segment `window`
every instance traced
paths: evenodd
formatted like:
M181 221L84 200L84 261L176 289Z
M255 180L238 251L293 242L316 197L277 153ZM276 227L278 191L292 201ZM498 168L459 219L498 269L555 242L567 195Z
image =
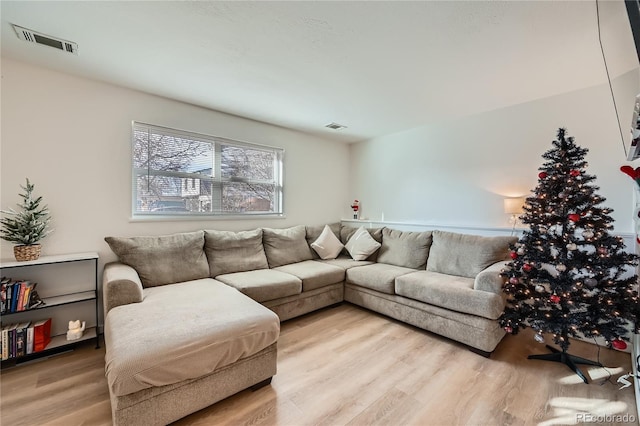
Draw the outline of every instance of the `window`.
M282 201L283 149L252 144L199 134L133 122L132 136L133 216L138 217L158 215L187 216L260 215L283 215Z

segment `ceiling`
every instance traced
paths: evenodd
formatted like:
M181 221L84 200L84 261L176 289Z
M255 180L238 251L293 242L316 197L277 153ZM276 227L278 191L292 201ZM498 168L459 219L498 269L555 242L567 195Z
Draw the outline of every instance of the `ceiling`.
M411 2L389 1L230 1L1 1L2 56L59 71L114 84L344 142L352 142L461 117L606 83L606 77L598 40L595 1L470 1L415 1ZM639 66L623 1L599 1L602 39L610 72L614 78ZM10 23L79 44L79 56L19 40ZM333 121L349 127L336 131L323 127Z

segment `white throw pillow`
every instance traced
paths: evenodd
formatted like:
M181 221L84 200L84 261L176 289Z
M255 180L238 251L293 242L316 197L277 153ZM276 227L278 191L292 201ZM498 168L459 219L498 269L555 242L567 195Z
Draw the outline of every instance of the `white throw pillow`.
M364 227L360 227L347 242L345 246L351 257L355 260L365 260L373 253L380 248L381 244L376 241L375 240Z
M344 247L344 246L336 236L328 225L326 225L320 235L310 246L317 252L321 259L325 260L330 259L335 259Z

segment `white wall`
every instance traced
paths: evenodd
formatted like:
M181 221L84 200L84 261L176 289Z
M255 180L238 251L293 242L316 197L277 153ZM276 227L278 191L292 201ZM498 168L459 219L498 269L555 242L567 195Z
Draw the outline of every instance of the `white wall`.
M351 148L351 198L358 198L362 205L362 217L374 220L398 221L474 227L509 227L508 216L503 211L503 197L528 195L537 183L538 168L543 162L541 155L549 149L559 127L566 127L569 135L574 136L577 144L590 150L586 158L589 163L588 172L597 176L596 184L601 187L599 194L607 198L603 205L614 209L615 232L632 232L633 181L618 170L621 165L627 164L608 85L599 86L459 119L455 121L426 126L354 144ZM614 81L619 98L620 114L624 135L628 140L634 97L640 90L637 68L619 77ZM473 102L473 99L460 99L460 102Z
M241 230L263 226L280 228L300 224L318 224L337 221L343 216L348 202L348 149L346 145L297 132L102 83L55 72L2 58L1 133L1 209L13 207L18 200L19 185L28 177L36 186L36 193L43 196L51 210L55 232L42 241L44 254L96 251L101 255L101 263L116 259L102 238L111 235L127 236L161 234L202 229ZM285 219L253 220L215 220L148 222L131 222L131 179L130 142L132 120L285 148ZM2 258L13 258L11 245L3 240L0 246Z

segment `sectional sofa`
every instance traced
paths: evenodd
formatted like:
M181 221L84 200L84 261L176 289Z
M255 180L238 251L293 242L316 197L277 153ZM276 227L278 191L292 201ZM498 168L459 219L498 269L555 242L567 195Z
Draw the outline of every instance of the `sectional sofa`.
M118 261L105 266L103 276L103 297L105 317L106 371L109 386L114 424L167 424L247 388L267 385L276 372L277 342L280 322L328 306L346 301L455 340L486 356L493 351L505 334L496 321L504 307L500 270L508 257L509 245L515 242L516 237L486 237L438 231L406 232L385 228L370 229L346 227L336 223L324 226L299 226L283 229L264 228L238 232L211 230L161 236L129 237L107 237L106 241L118 257Z

